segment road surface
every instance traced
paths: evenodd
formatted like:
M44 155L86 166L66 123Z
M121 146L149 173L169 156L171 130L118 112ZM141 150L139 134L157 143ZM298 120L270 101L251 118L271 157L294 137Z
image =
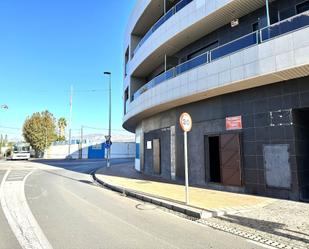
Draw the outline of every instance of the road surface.
M15 248L57 248L61 249L78 248L84 249L93 248L156 248L217 248L236 248L264 248L259 245L239 237L204 226L164 211L156 206L133 199L124 197L117 193L94 185L90 173L94 170L103 166L105 161L43 161L39 162L7 161L0 161L0 198L1 202L0 215L0 248L10 249ZM112 160L113 164L126 163L126 159Z

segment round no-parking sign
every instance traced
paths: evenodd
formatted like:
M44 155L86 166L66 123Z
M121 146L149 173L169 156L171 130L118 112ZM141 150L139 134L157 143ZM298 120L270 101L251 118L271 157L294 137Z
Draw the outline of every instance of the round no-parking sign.
M182 113L179 120L181 128L182 128L184 132L189 132L192 128L192 120L191 116L187 113Z

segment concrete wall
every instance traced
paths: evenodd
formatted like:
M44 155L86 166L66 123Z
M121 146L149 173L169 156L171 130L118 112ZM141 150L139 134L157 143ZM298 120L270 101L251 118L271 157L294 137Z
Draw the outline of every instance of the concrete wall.
M69 146L67 145L52 145L52 146L47 149L47 150L44 154L44 158L47 159L63 159L67 158L68 154ZM72 144L70 149L72 158L74 159L78 159L79 157L79 145L77 144ZM82 155L83 153L83 159L89 158L88 157L88 145L83 145L83 150Z
M135 156L135 143L130 142L124 143L126 142L113 142L111 149L111 158L134 158Z
M3 158L4 157L6 152L9 148L10 147L1 147L0 154L0 158Z
M135 156L135 143L129 142L114 142L111 148L111 158L134 158ZM44 158L49 159L63 159L67 157L68 155L68 145L52 145L46 152ZM71 154L72 158L77 159L79 158L79 146L78 144L75 144L71 145ZM83 145L83 150L82 155L83 153L83 159L87 159L88 157L88 148L92 145L84 144Z

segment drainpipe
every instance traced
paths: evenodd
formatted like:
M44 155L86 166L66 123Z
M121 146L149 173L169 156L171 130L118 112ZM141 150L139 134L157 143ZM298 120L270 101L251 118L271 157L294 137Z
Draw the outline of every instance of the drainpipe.
M266 0L266 12L267 22L267 26L270 26L270 20L269 5L269 0Z
M163 0L164 4L163 2L164 6L164 16L166 13L166 0Z

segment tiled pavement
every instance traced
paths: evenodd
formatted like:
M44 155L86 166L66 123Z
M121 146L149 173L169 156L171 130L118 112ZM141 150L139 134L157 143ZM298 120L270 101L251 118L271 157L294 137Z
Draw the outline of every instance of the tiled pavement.
M135 171L133 166L124 165L115 165L109 168L103 168L96 173L97 178L109 184L140 192L168 200L184 204L185 195L184 186L180 184L158 178L151 177L143 175ZM246 210L253 207L264 206L274 201L274 199L253 196L249 195L232 193L201 188L195 187L190 187L189 193L190 195L190 204L194 207L211 211L227 211L231 214L240 210Z
M215 218L208 219L209 222L214 222L221 225L252 233L258 236L283 243L292 247L301 248L309 248L309 204L284 200L278 200L268 205L263 207L251 209L250 211L242 212Z
M235 233L247 233L260 238L263 240L273 241L285 244L289 248L309 248L309 204L297 202L239 194L194 187L190 187L190 204L195 207L208 210L227 211L226 215L220 217L212 218L199 222L215 227L220 227L228 232L233 231L238 231ZM132 165L123 164L121 165L114 165L110 168L103 168L96 172L96 177L103 181L112 185L140 192L178 203L184 203L184 188L182 184L176 184L173 182L143 175L135 171Z

